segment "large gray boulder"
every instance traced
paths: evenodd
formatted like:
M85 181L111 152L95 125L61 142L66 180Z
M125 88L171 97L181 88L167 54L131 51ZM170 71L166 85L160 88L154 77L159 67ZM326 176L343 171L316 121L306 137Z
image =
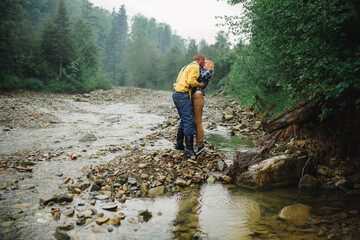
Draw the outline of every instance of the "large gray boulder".
M265 160L251 166L250 166L248 170L239 175L235 179L235 183L239 186L251 189L259 189L263 190L272 189L280 187L292 185L298 183L300 179L303 167L305 163L305 159L303 158L298 159L290 155L280 155Z

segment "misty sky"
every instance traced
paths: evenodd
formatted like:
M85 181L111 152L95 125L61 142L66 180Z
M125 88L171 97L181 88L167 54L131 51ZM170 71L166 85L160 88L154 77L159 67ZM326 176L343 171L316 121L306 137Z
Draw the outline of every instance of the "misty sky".
M225 0L218 1L216 0L89 0L96 6L100 6L111 11L115 6L115 10L118 11L121 5L125 5L129 21L133 15L139 13L149 18L155 18L158 23L162 22L170 25L174 33L186 39L191 38L196 39L198 44L201 39L205 39L208 44L212 44L215 43L215 37L217 32L221 30L227 31L227 28L216 27L216 25L220 20L215 19L215 16L232 15L239 15L241 12L241 7L239 4L234 6L228 5Z

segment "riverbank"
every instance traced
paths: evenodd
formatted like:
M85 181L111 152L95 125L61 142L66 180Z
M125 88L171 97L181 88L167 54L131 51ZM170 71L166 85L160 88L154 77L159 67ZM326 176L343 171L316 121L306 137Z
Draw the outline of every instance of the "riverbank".
M218 149L221 144L207 142L207 151L197 159L184 158L180 152L173 149L174 135L178 121L176 111L171 101L171 93L132 88L119 88L108 91L98 91L82 95L69 95L21 92L2 95L0 121L4 133L1 138L1 164L25 168L33 171L25 171L4 167L0 169L1 191L1 214L0 235L10 239L36 239L71 238L75 239L92 238L131 237L140 238L139 229L150 234L147 239L193 237L211 239L211 224L204 226L203 215L212 211L203 209L211 195L207 191L214 182L225 185L232 180L226 177L230 157ZM277 239L300 234L300 239L310 239L314 236L320 239L334 239L358 236L358 209L352 207L342 211L340 205L313 210L322 213L313 216L314 221L304 226L310 232L307 238L303 227L290 226L293 232L286 234L287 223L276 220L277 213L291 201L272 207L264 200L255 200L247 211L252 213L247 217L254 223L242 233L245 239L262 238L266 236ZM258 143L263 135L258 122L254 121L255 113L246 112L235 106L235 102L230 102L220 97L207 96L204 111L205 132L230 136L244 136ZM154 232L150 229L159 220L165 228ZM147 212L158 201L171 201L170 205L165 204ZM128 208L134 208L139 213L130 212ZM189 192L198 196L189 198ZM258 193L266 197L270 193ZM137 198L143 202L135 204ZM215 191L223 191L214 186ZM198 210L202 206L202 216Z

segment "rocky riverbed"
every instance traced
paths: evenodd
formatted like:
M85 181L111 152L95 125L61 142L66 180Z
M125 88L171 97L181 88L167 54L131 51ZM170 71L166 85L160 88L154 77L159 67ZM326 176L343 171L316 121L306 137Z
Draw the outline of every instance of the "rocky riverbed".
M221 184L226 185L234 181L227 174L231 161L224 151L220 151L217 145L206 142L207 151L196 158L186 158L181 152L174 150L173 145L178 120L176 111L171 101L171 93L132 88L118 88L108 91L97 91L81 95L70 95L39 93L22 91L0 95L0 124L2 128L0 170L0 211L1 215L0 235L6 239L103 239L115 237L143 239L194 238L213 239L210 235L200 229L197 198L185 198L178 207L178 214L174 214L174 207L167 206L167 202L186 196L188 192L198 193L204 184ZM268 228L255 227L245 233L244 239L262 239L266 236L276 239L284 239L294 233L304 235L309 234L310 238L297 238L310 240L314 236L320 239L354 239L359 236L359 211L352 206L342 212L338 207L334 207L334 214L307 216L299 229L294 226L293 233L276 235L273 230L279 221L265 216L266 222L257 220ZM206 132L215 132L226 135L239 135L247 137L255 144L261 143L261 138L264 134L260 129L261 122L255 120L255 113L241 110L235 103L219 97L207 96L203 117ZM142 229L145 235L141 235L139 223L151 224L152 231ZM163 205L155 208L157 196L168 196L167 200L159 198ZM151 199L145 203L136 202L136 199ZM164 227L173 221L172 228ZM262 212L255 211L256 219ZM163 229L156 229L158 224L163 225ZM279 219L287 219L284 213ZM282 224L282 232L287 228ZM272 153L278 154L280 148ZM170 220L165 220L168 213ZM151 205L155 210L150 211ZM308 231L302 231L305 227Z

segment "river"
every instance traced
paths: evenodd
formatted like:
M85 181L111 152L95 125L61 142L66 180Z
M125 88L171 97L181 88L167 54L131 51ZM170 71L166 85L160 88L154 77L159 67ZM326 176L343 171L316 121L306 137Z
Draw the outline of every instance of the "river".
M1 105L22 106L25 120L34 113L38 116L52 115L51 125L44 127L24 127L20 124L9 127L6 123L2 126L4 130L1 135L0 150L2 161L22 161L30 165L33 172L23 172L9 168L0 168L0 239L55 239L54 233L57 226L71 224L76 227L66 233L73 239L338 239L336 233L330 236L326 232L334 228L340 231L351 231L351 226L341 226L341 219L346 218L349 213L358 215L360 209L356 198L332 192L305 192L299 193L296 187L286 188L263 192L245 190L231 184L216 183L212 184L205 183L199 188L184 188L178 193L165 195L154 198L143 197L130 199L119 205L118 211L126 215L118 228L103 224L100 232L94 233L95 221L80 227L75 224L76 218L63 216L55 222L51 213L51 207L40 208L39 201L43 196L63 192L66 187L64 180L68 178L80 178L85 174L81 171L85 166L103 164L127 152L127 146L155 149L173 148L173 144L164 137L145 145L140 141L158 129L167 119L167 114L174 113L170 92L152 92L145 97L139 96L136 101L76 101L69 96L27 96L17 95L12 98L5 96L1 99ZM225 127L219 126L211 130L206 130L205 140L217 147L226 155L225 163L230 164L237 148L251 145L251 140L244 136L231 136ZM281 208L300 202L309 205L316 223L303 226L295 226L277 218ZM76 196L70 206L77 210L84 208L89 198L89 194ZM139 220L138 215L140 210L147 210L153 214L149 221ZM81 141L87 133L97 137L95 141ZM93 207L106 216L111 214L97 206ZM79 159L73 160L68 156L72 153L77 153ZM62 211L67 209L63 206Z

